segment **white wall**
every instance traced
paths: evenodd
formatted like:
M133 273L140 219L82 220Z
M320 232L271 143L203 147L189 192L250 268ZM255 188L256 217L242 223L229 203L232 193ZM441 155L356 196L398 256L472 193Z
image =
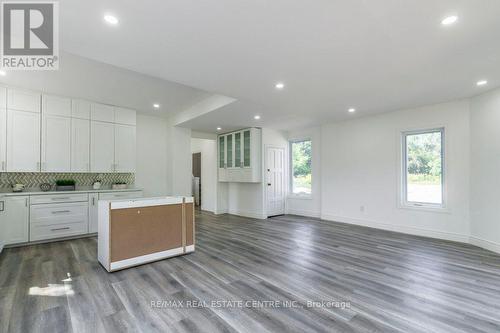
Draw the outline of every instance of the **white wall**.
M191 153L201 153L201 210L208 211L215 213L217 210L217 147L215 139L203 139L191 138Z
M192 196L192 187L191 189L192 177L192 166L191 143L191 130L189 129L173 126L169 126L168 137L167 157L169 162L168 169L168 181L171 185L171 195L182 196ZM170 120L168 125L171 125Z
M288 132L288 137L289 141L311 139L312 166L312 193L310 197L306 198L302 198L290 195L287 199L287 213L292 214L313 217L321 217L321 176L321 127L316 127L300 130ZM290 183L289 176L286 182Z
M222 207L227 197L227 213L261 219L267 218L266 199L266 190L267 188L265 164L265 150L266 146L280 147L285 149L285 163L287 166L287 138L286 133L266 128L262 129L262 183L234 183L222 184L220 190L223 194L219 201L222 205L220 210L222 213ZM224 193L227 189L227 195Z
M493 250L500 253L500 137L500 89L471 99L471 214L471 243Z
M136 186L143 188L144 196L159 196L166 195L170 192L169 185L167 181L167 139L168 125L166 119L139 114L137 116L137 151L136 174Z
M321 142L329 144L323 144L321 156L322 188L322 218L342 222L351 223L415 234L468 242L469 227L469 101L460 101L415 109L383 114L322 126ZM434 128L441 126L445 126L446 144L446 180L448 185L447 212L436 212L398 208L398 192L400 157L400 133L405 130ZM364 212L360 210L361 205L365 208Z

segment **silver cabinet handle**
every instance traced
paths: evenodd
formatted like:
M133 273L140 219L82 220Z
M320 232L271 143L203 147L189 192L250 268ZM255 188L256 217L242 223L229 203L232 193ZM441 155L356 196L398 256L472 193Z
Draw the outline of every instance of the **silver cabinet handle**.
M28 207L28 198L25 198L25 207Z
M61 197L57 198L51 198L52 201L65 200L70 200L70 197Z
M64 227L62 228L55 228L50 230L53 231L57 231L64 230L68 230L71 228L69 227Z
M1 164L1 170L4 171L5 169L5 161L2 161Z
M5 205L4 201L0 201L0 212L4 211Z
M94 207L95 203L95 197L93 197L92 200L92 204Z
M63 210L61 211L52 211L52 214L62 214L68 213L72 212L68 210Z

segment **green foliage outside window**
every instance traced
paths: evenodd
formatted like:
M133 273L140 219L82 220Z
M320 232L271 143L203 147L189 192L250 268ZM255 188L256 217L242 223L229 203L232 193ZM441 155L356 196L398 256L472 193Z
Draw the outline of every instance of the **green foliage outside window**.
M303 141L299 142L292 142L292 162L293 184L293 193L300 193L311 194L311 182L312 178L311 173L311 163L312 159L311 150L311 141Z

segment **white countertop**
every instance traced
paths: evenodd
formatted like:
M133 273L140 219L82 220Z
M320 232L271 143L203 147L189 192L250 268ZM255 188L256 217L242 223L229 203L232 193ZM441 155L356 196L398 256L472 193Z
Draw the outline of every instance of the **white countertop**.
M113 189L109 187L103 187L97 191L90 186L88 187L78 187L73 191L59 191L51 190L46 192L42 192L39 188L28 188L21 192L13 192L12 189L0 189L0 196L16 196L37 195L49 195L60 194L83 193L92 193L115 192L129 192L140 191L143 189L139 188L132 187L125 189Z
M194 197L172 196L166 196L164 197L137 198L135 199L125 199L103 200L99 200L99 205L103 205L103 207L109 207L109 204L111 204L111 209L120 209L129 208L146 207L166 205L188 203L194 203Z

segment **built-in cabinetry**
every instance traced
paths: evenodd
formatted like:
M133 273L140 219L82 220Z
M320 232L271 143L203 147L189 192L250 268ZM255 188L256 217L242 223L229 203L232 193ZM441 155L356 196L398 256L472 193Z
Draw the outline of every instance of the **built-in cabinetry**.
M35 172L40 171L40 93L24 91L8 89L7 94L7 148L6 171L29 172Z
M0 172L6 171L6 153L7 131L7 109L6 111L7 89L0 86Z
M136 150L136 116L135 111L122 108L112 108L98 104L92 105L91 140L91 170L98 172L135 172Z
M0 172L130 172L135 172L136 150L136 112L133 110L80 100L42 94L40 93L0 87Z
M138 190L110 192L72 192L26 195L8 195L0 196L0 242L6 245L47 240L82 235L93 234L98 231L98 200L114 200L138 198L142 197L142 191Z
M257 128L249 128L218 136L218 170L219 181L224 182L262 182L261 171L262 166L261 161L261 130Z
M16 196L12 197L0 198L0 240L5 245L28 242L29 238L29 196Z
M32 196L30 204L30 241L37 241L57 238L74 236L88 233L88 193L79 193L77 194L60 194Z

